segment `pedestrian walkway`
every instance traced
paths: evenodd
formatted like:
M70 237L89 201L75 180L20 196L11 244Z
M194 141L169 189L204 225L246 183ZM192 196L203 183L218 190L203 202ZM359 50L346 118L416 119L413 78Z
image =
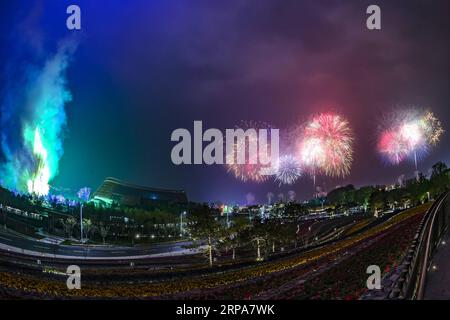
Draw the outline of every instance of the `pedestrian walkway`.
M450 300L450 227L448 227L446 233L440 243L435 253L433 258L431 267L427 274L424 298L427 299Z

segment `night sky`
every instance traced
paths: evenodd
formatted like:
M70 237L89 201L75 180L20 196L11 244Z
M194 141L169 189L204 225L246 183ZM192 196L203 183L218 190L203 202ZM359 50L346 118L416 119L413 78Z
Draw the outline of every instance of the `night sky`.
M312 198L313 190L311 177L304 177L293 186L280 188L271 180L260 184L239 182L221 166L176 166L171 163L170 152L174 144L169 138L175 128L186 128L193 132L193 120L202 120L205 128L234 128L242 120L266 121L280 130L301 122L314 113L333 110L348 118L356 138L353 164L350 175L343 179L330 179L319 175L317 184L327 190L350 182L356 185L393 183L402 174L413 176L414 164L408 161L398 166L388 166L375 151L377 121L383 114L401 106L416 106L429 108L441 121L446 131L450 130L450 36L450 2L446 0L424 1L299 1L259 0L241 1L105 1L26 1L0 4L0 58L4 61L13 54L18 41L32 41L38 49L36 56L54 52L58 41L77 33L79 44L68 70L68 85L74 100L67 105L68 127L58 176L50 184L75 190L87 185L95 190L106 177L111 176L141 185L186 190L189 198L196 201L221 201L245 203L247 193L253 193L259 202L265 201L267 192L279 193L294 189L298 199ZM419 169L425 173L435 161L443 160L450 164L450 133L446 132L437 146L419 162ZM65 29L66 7L70 4L79 4L82 14L82 30L73 32ZM381 6L382 30L370 31L366 28L366 9L371 3ZM2 73L0 85L4 82L6 76Z

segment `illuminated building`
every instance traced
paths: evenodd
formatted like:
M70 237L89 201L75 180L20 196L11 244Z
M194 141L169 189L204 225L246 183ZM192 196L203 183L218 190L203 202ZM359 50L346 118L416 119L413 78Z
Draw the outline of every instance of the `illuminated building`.
M94 192L92 199L95 203L100 204L112 205L113 204L139 207L143 207L151 205L155 203L167 202L168 203L184 203L188 202L186 194L183 190L172 190L148 187L140 186L118 180L114 178L106 178L100 187Z

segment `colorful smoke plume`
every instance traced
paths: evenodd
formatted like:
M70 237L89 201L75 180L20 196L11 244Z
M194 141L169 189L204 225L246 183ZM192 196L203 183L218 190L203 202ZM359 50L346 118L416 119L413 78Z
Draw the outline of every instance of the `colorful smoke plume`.
M50 181L58 174L59 162L63 152L63 141L66 128L66 120L65 105L73 99L67 86L66 71L70 59L76 47L76 42L69 40L61 43L54 55L48 57L42 61L20 61L16 59L8 64L7 73L9 81L6 85L6 89L0 106L1 142L3 157L0 167L0 173L2 185L9 189L24 193L26 192L40 196L48 194L50 189Z

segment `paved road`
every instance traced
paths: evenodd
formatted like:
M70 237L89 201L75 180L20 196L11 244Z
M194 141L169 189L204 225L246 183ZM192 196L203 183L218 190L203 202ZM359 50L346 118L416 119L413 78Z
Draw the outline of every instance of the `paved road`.
M432 262L432 266L428 272L426 279L426 284L424 296L425 299L450 300L450 225L437 249ZM449 218L450 220L450 209L449 211ZM433 268L434 265L437 268Z
M149 245L137 245L133 247L114 247L92 246L69 246L53 244L42 242L15 234L1 229L0 232L0 243L5 245L14 247L25 250L53 255L64 256L87 257L115 257L134 256L177 253L186 250L186 247L192 243L187 241L181 242L165 243Z
M177 256L196 253L185 248L193 243L188 241L155 244L149 245L137 245L133 247L120 246L84 246L76 245L72 246L60 245L41 241L12 232L7 229L0 228L0 249L5 250L9 249L13 252L37 256L42 256L58 258L95 259L140 259L156 257L160 257ZM353 220L360 220L356 217L341 217L337 219L326 220L312 227L309 235L311 238L320 237L327 235L329 231L335 228L339 229ZM243 258L254 255L253 247L239 253L239 257ZM383 221L382 217L379 221Z

